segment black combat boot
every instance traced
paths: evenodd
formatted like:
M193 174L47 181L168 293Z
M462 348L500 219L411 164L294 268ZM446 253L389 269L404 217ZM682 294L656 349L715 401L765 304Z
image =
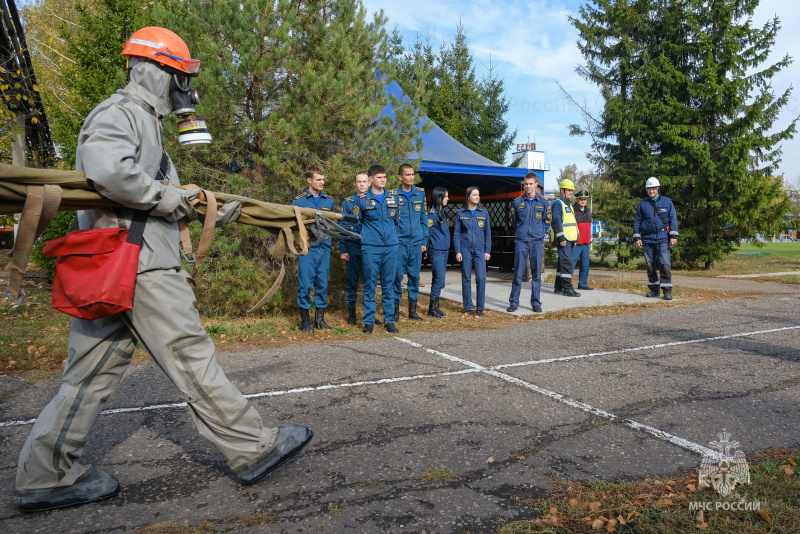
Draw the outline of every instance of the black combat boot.
M348 325L355 325L357 324L356 313L355 304L351 305L347 305L348 311L348 319L347 321Z
M440 308L440 298L436 298L436 305L435 314L436 312L438 318L441 318L446 317L447 314L443 312Z
M409 300L408 315L409 319L414 320L422 320L422 316L421 318L417 313L416 308L417 310L417 301L415 301Z
M301 326L301 330L305 332L309 332L313 333L314 331L311 322L309 311L308 309L304 309L300 308Z
M440 316L436 313L436 308L438 304L438 299L432 299L434 298L430 299L429 308L427 314L429 316L437 318Z
M399 299L394 305L394 311L393 318L395 323L399 322L400 314L400 308Z
M668 300L666 301L672 300L672 292L671 288L664 288L663 291L663 300Z
M315 318L314 327L318 329L332 329L324 320L325 310L324 308L320 309L318 307L315 311Z
M660 296L659 287L651 287L650 292L645 295L645 297L650 298L657 298Z

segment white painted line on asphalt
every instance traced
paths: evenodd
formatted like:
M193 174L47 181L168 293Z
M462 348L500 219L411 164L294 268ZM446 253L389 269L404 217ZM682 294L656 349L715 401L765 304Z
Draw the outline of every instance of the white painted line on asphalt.
M692 344L742 337L800 329L800 325L797 326L785 327L773 329L726 335L697 339L665 343L601 352L538 360L534 360L504 364L488 367L491 369L500 369L532 365L567 361L602 356L622 354L633 352L649 350Z
M430 353L460 364L469 369L428 374L407 376L349 383L331 384L313 387L304 387L278 391L256 393L245 395L246 398L274 397L291 394L375 385L482 372L490 374L496 370L505 368L556 362L600 356L610 355L696 343L791 330L800 329L800 325L788 327L675 342L602 352L548 359L506 364L488 367L422 346L409 340L397 337L395 339L425 350ZM188 406L185 402L103 410L100 415L107 415L179 408ZM643 429L651 433L659 433L669 440L670 435L659 430L631 421L626 421L632 428ZM0 421L0 428L33 424L35 419L22 420ZM503 375L510 379L518 380L508 375ZM676 440L682 439L672 436Z
M476 369L462 369L462 370L420 375L407 376L349 383L322 385L323 386L297 388L288 390L258 393L245 395L246 398L272 397L289 394L328 390L345 388L360 387L360 386L393 383L408 381L457 375L474 373L479 371Z
M431 353L462 364L481 372L521 386L572 407L597 416L613 421L618 421L630 428L646 432L657 438L667 441L673 444L701 455L715 452L704 446L679 437L653 427L648 426L629 419L623 419L611 413L576 400L571 399L560 394L540 387L515 377L499 372L493 368L488 368L479 364L432 349L404 338L394 337L399 341Z
M312 387L305 387L283 390L248 394L244 395L247 399L266 397L274 397L291 394L330 390L402 382L467 374L479 372L479 369L471 368L454 371L398 377L356 382L324 385ZM186 407L186 402L143 406L103 410L100 415L109 415ZM6 421L0 422L0 428L7 427L29 425L34 423L36 419Z

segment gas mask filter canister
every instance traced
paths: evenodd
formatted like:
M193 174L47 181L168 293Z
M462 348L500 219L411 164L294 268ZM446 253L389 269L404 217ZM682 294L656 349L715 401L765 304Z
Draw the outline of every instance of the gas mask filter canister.
M170 81L169 98L174 113L179 117L178 128L178 142L184 146L203 145L210 144L212 139L204 119L196 117L196 111L192 105L199 103L199 97L196 91L190 90L190 76L172 74Z

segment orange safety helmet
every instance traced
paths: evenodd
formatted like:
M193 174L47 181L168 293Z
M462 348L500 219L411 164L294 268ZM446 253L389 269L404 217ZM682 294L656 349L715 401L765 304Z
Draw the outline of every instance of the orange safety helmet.
M201 65L201 60L191 59L188 48L183 40L175 33L167 29L159 27L147 27L136 31L124 45L122 55L128 57L137 57L146 58L165 66L173 68L190 76L197 76Z

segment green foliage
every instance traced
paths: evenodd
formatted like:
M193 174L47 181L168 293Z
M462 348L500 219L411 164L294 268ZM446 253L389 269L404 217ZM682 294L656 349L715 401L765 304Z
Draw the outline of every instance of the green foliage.
M202 265L196 280L198 288L196 294L198 310L205 316L241 316L261 299L275 280L280 267L271 264L266 250L275 240L263 231L255 228L229 226L215 232L208 256ZM264 306L261 313L272 314L279 310L291 293L285 283L278 291L273 299ZM198 242L202 227L199 222L189 224L194 243ZM287 266L287 277L291 278L296 269L296 264ZM191 273L192 266L186 264L184 268Z
M194 82L202 98L197 112L207 120L214 142L205 148L185 148L171 145L181 175L202 185L286 203L307 185L301 173L310 166L319 166L326 175L326 191L339 199L350 193L353 174L376 162L387 167L396 166L395 158L418 148L414 141L419 132L415 125L418 118L410 105L396 103L396 121L375 119L388 101L384 91L385 79L376 77L376 71L385 72L382 56L389 45L381 13L368 22L363 6L355 0L313 0L297 2L260 0L252 2L190 0L158 8L154 11L161 23L185 38L193 56L203 61L200 77ZM168 125L165 136L174 138L174 126Z
M58 36L67 44L66 48L74 63L64 63L60 82L71 97L67 99L49 90L45 95L44 101L52 121L52 134L65 165L69 168L74 168L78 134L85 118L91 110L115 91L125 86L127 82L125 72L126 60L121 54L123 45L135 30L151 25L151 9L144 9L141 0L98 0L88 3L79 1L75 3L74 21L65 21L57 25Z
M57 212L53 220L34 244L31 255L31 259L45 274L51 281L54 278L56 258L49 257L43 254L42 250L47 242L53 239L63 236L70 230L75 218L75 212Z
M599 86L606 104L600 118L588 120L589 128L572 127L574 133L591 133L602 180L618 185L623 196L606 204L607 216L601 220L624 220L644 195L643 184L648 176L657 176L662 183L662 192L673 200L679 217L681 256L687 264L703 263L709 269L742 241L758 233L771 234L780 226L789 203L779 181L771 176L781 154L780 143L794 136L796 119L784 130L769 134L781 109L787 104L790 90L773 96L770 78L791 63L789 56L762 68L780 26L777 18L758 29L750 21L758 0L726 0L710 3L699 0L675 2L593 0L582 7L578 18L571 19L582 37L578 45L588 64L579 69L587 80Z
M495 75L494 66L490 60L485 77L478 81L463 24L458 23L455 39L449 43L443 43L436 54L431 43L430 35L423 38L418 35L416 40L407 50L397 29L392 34L390 48L394 70L398 82L408 95L419 94L412 100L428 117L452 137L474 151L492 160L502 164L516 134L516 130L510 133L505 115L510 107L504 93L504 81Z

